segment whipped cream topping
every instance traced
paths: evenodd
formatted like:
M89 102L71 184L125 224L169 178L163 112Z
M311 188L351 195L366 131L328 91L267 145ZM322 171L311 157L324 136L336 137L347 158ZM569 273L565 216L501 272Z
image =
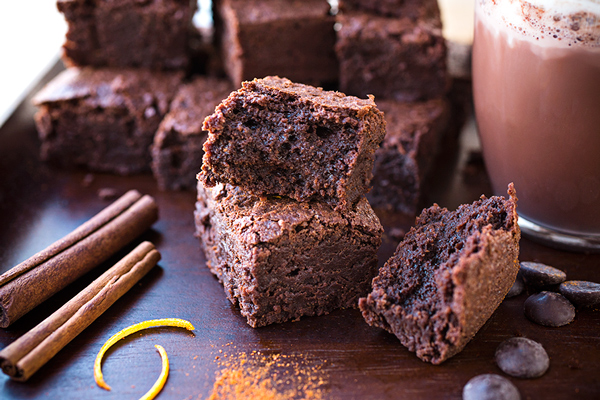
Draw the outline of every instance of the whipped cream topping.
M508 28L523 37L536 41L541 45L555 46L559 44L566 46L579 46L600 47L600 0L478 0L478 10L486 19L490 19L498 23L502 23Z

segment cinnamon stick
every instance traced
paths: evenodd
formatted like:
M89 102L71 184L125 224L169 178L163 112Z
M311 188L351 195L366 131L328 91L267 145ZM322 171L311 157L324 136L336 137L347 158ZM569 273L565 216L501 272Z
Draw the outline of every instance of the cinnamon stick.
M131 190L71 233L0 276L0 327L7 327L26 313L81 276L103 262L145 231L158 219L158 208L153 198L147 195L143 196L137 191Z
M143 242L130 253L98 278L67 303L46 319L0 352L0 367L12 380L25 381L67 344L95 320L147 273L160 260L160 254L151 242Z

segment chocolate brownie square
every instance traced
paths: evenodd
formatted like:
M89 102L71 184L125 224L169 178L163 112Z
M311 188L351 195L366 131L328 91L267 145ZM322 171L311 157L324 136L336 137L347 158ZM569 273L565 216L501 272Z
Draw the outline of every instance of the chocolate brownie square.
M202 129L202 124L205 118L214 112L216 106L229 95L234 88L227 80L207 77L197 77L191 82L181 86L171 104L169 112L162 121L155 136L151 150L152 158L152 169L160 190L170 190L194 189L196 185L196 175L202 167L203 145L208 133Z
M448 128L450 117L450 104L446 99L440 98L422 102L399 102L392 100L377 100L377 104L380 110L384 112L387 128L386 135L381 147L376 151L373 172L372 189L367 196L372 207L415 215L418 209L424 181L430 168L433 164L441 140Z
M293 81L315 85L324 85L337 82L338 72L338 65L334 49L336 38L334 29L335 19L330 13L330 6L326 0L217 0L213 6L217 40L220 45L225 70L232 81L238 86L242 81L271 75L283 76Z
M63 13L68 24L66 40L63 46L63 58L68 66L79 66L140 67L155 69L185 69L188 64L188 37L191 27L191 21L196 8L196 0L149 0L145 1L131 0L105 1L73 0L57 0L57 8Z
M400 17L406 17L414 20L430 18L434 17L440 19L440 12L437 0L346 0L339 0L339 10L343 12L354 11L364 11L383 16Z
M455 211L451 212L436 205L423 211L394 254L379 271L372 284L372 292L365 298L359 299L359 306L365 319L370 325L383 328L397 336L402 344L424 361L439 364L461 351L492 314L502 301L514 282L519 268L518 262L520 231L517 222L516 204L517 198L512 183L508 192L510 197L484 197L468 205L462 205Z
M302 316L322 315L340 307L356 307L358 298L368 292L377 267L377 251L381 243L382 226L364 196L359 200L354 210L343 213L332 210L327 204L320 202L301 203L283 197L259 198L251 195L237 187L222 184L209 189L199 182L195 214L196 234L201 240L208 267L223 285L228 299L239 308L250 326L256 327L298 319Z
M340 65L340 90L351 95L362 96L372 94L378 99L394 99L400 101L413 101L441 97L447 92L449 85L446 69L446 49L439 18L433 18L413 21L409 18L387 18L366 13L354 12L352 13L338 14L339 29L337 35L336 51Z
M362 99L306 85L293 83L287 79L276 77L268 77L243 83L243 87L232 94L217 107L215 113L205 120L204 128L210 132L204 147L205 153L200 177L209 187L219 183L228 183L260 196L275 195L287 196L299 201L319 200L339 209L350 208L369 188L375 151L379 146L385 134L385 123L383 115L377 108L372 98Z
M41 159L65 166L85 166L88 170L110 172L125 175L150 171L151 158L149 149L156 131L182 79L182 73L166 73L127 69L94 69L87 67L67 69L57 76L36 95L33 101L39 108L35 118L41 141Z

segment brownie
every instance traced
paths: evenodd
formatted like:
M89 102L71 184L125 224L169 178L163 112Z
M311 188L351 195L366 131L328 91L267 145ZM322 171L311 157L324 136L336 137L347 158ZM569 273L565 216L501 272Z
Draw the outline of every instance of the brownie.
M334 29L335 19L329 12L331 7L326 0L217 0L214 6L214 15L217 40L220 45L225 70L234 84L239 85L242 81L272 75L284 76L292 81L315 85L322 85L337 83L338 65L334 49L336 38Z
M340 307L356 307L358 298L368 292L377 267L377 254L383 230L378 219L364 196L360 199L354 210L343 213L332 210L327 204L320 202L299 202L278 196L260 199L237 187L222 184L209 189L199 182L195 215L196 235L200 238L209 269L223 285L228 299L239 308L250 326L256 327L298 319L302 316L322 315Z
M449 83L446 70L446 49L439 18L422 19L414 21L409 18L389 18L358 12L338 14L339 29L337 35L336 51L340 65L340 90L351 95L362 96L372 94L378 99L393 99L401 101L414 101L422 99L436 98L442 96L447 92Z
M170 190L194 189L196 185L196 175L202 167L203 145L208 133L202 129L202 123L206 117L214 112L215 108L234 89L228 80L205 77L197 77L192 81L180 87L170 107L169 112L162 121L155 136L151 150L152 158L152 169L160 190Z
M94 171L111 172L124 175L150 171L150 156L149 147L152 143L154 135L182 79L182 74L178 72L165 73L128 69L93 69L89 67L79 68L74 67L63 71L36 95L33 101L39 108L35 119L41 141L41 159L65 166L82 166Z
M301 202L313 200L324 201L333 207L340 209L350 208L369 189L375 152L385 135L385 120L372 98L362 99L306 85L293 83L288 79L276 77L268 77L243 83L242 88L233 93L217 107L215 113L205 120L204 128L210 132L204 147L205 153L200 177L209 187L219 183L227 183L241 187L255 195L276 195L287 196Z
M68 24L68 29L63 47L63 58L67 65L76 66L141 67L155 69L185 69L188 64L188 37L191 27L191 21L196 8L196 0L148 0L144 1L134 0L57 0L58 11L63 13Z
M359 299L359 306L365 319L370 325L383 328L397 336L402 344L424 361L439 364L461 351L464 347L498 307L514 282L519 268L518 260L520 232L517 222L515 189L511 183L509 187L509 199L483 196L472 204L459 206L456 211L451 212L436 205L423 211L397 248L395 253L380 270L372 284L373 290L367 297Z
M447 129L450 115L450 105L446 99L440 98L422 102L399 102L392 100L377 100L377 106L385 115L387 131L384 141L376 153L373 171L372 189L367 196L372 207L415 215L420 201L424 182L437 154L438 146Z
M339 8L341 12L356 11L364 11L383 16L400 17L407 17L414 20L433 17L440 18L440 12L437 0L379 0L375 1L371 0L339 0Z

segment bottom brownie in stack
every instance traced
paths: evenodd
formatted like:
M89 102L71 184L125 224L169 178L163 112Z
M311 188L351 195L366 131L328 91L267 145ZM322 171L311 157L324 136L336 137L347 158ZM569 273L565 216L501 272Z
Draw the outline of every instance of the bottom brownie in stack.
M255 197L237 187L219 184L209 189L199 182L195 216L196 234L201 240L208 266L221 282L230 301L239 306L249 325L255 327L297 319L303 316L320 315L342 307L356 307L358 298L367 294L377 267L377 251L381 243L382 226L364 196L351 210L342 213L334 210L323 202L300 202L277 196L266 198Z
M373 281L373 290L367 297L360 299L359 306L366 321L371 325L385 329L397 336L402 344L424 361L438 364L459 352L483 325L502 301L514 282L519 268L518 259L520 232L517 222L515 190L511 183L508 200L501 197L482 198L470 205L461 205L454 213L436 205L423 211L394 254L379 271L379 275Z

